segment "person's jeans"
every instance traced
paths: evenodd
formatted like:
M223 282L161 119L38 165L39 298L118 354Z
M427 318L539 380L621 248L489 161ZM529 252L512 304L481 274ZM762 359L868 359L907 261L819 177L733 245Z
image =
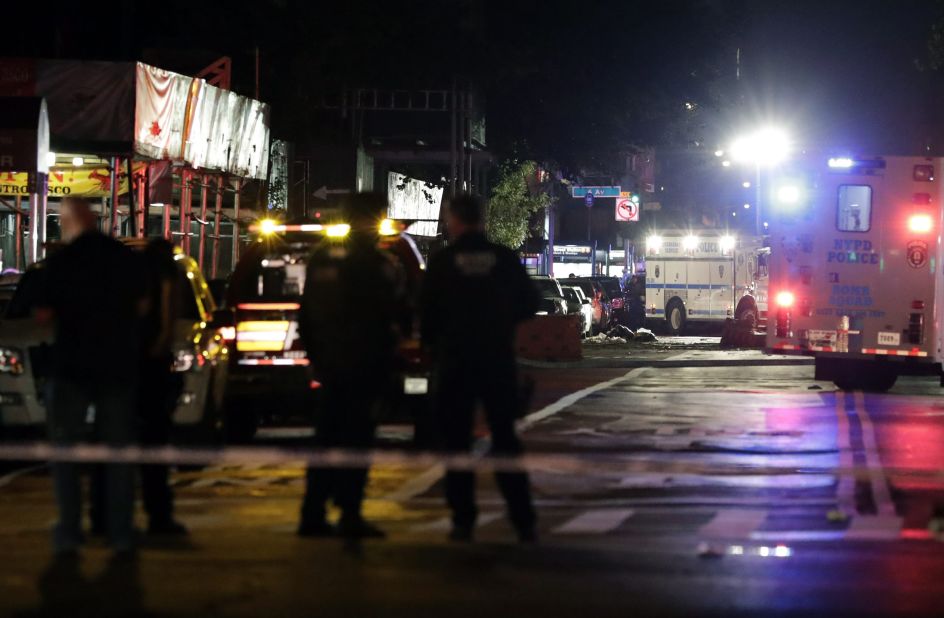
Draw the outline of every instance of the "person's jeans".
M136 441L135 386L128 382L93 383L57 378L54 382L48 420L50 439L55 446L72 446L90 437L86 420L89 407L95 406L94 436L107 446L121 447L133 445ZM132 465L108 463L105 467L105 483L106 527L109 544L116 550L129 550L133 544L134 477ZM59 510L59 520L54 530L53 542L56 552L75 550L82 542L81 524L82 504L79 464L71 462L56 462L52 466L56 500Z

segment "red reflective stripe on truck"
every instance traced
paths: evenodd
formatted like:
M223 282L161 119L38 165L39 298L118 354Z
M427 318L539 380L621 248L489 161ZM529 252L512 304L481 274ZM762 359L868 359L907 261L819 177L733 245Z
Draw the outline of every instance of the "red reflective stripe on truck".
M801 346L793 344L779 343L774 345L774 349L787 350L802 350Z
M915 348L910 350L888 349L880 349L862 348L862 354L877 355L902 356L917 357L927 357L928 353Z

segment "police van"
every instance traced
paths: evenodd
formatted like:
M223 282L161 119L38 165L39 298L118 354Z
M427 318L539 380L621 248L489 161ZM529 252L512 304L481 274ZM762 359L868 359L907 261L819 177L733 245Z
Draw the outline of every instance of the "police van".
M769 252L759 237L739 236L720 230L704 230L697 232L668 232L651 234L646 240L646 266L645 300L647 319L664 320L667 330L673 334L681 333L688 322L722 321L728 318L742 319L758 324L767 318L767 263Z
M817 379L833 381L843 389L887 390L904 374L939 374L941 369L941 339L937 311L942 301L940 236L942 216L941 184L936 175L942 159L918 157L847 157L810 155L772 178L768 218L771 222L771 288L774 307L766 345L771 352L814 355Z

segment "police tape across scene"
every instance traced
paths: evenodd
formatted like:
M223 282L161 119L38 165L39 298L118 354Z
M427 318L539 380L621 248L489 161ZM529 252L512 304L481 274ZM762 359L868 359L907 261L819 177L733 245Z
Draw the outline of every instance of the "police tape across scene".
M193 466L272 465L315 466L327 468L368 467L378 465L394 465L421 468L440 465L452 470L483 471L522 471L560 474L623 475L654 473L736 477L744 475L783 476L787 475L852 477L856 479L869 480L877 467L866 465L838 466L765 466L761 469L718 463L655 460L648 458L632 459L619 455L608 456L554 452L514 455L451 454L430 451L289 448L256 446L211 448L149 447L133 446L118 448L95 444L59 446L46 442L0 443L0 461L21 461L184 465ZM881 466L881 472L890 477L944 479L944 469L935 467Z

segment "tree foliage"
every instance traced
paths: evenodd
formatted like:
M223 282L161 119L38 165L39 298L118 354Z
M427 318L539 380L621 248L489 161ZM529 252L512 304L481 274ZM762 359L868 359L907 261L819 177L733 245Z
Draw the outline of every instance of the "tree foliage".
M537 164L532 161L517 162L513 160L505 163L501 166L498 180L492 192L487 211L487 236L494 242L513 249L519 249L527 237L531 215L551 204L551 197L539 189L532 190L530 180L536 178Z

